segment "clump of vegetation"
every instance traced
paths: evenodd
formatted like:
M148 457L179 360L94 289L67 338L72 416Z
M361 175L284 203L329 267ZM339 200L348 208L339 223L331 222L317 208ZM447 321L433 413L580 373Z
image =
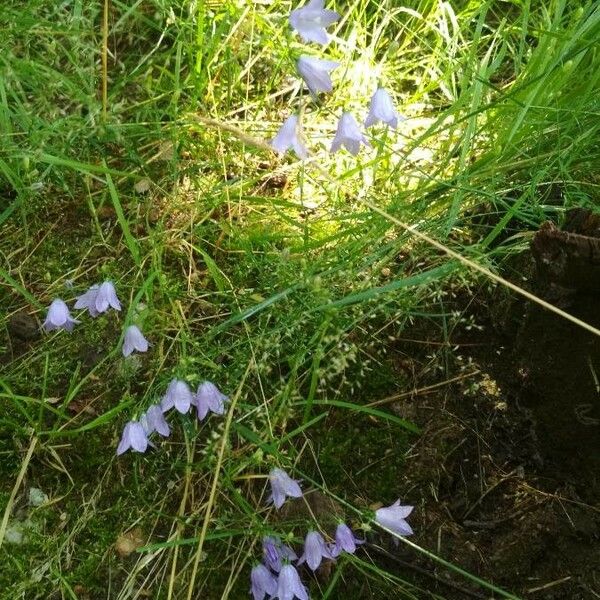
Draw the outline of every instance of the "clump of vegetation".
M253 563L262 558L264 537L277 536L300 555L305 536L323 522L317 509L285 519L268 505L269 473L281 468L301 483L302 493L334 503L324 512L348 523L358 538L378 542L373 524L393 525L384 511L398 499L417 508L409 519L417 536L403 543L504 597L513 597L419 545L419 523L427 509L413 489L404 489L395 474L411 467L409 453L420 428L377 401L411 388L411 375L399 368L395 343L412 327L425 327L438 333L441 348L424 370L444 369L449 331L466 323L453 301L509 267L543 220L560 221L571 206L594 208L600 155L597 146L599 9L590 2L523 3L417 0L404 7L391 0L327 5L342 16L328 24L329 45L306 47L323 33L287 21L296 5L278 0L265 4L150 1L129 6L114 2L8 2L0 17L4 37L0 43L0 300L3 307L0 371L1 474L0 585L6 597L125 597L141 595L170 598L247 596ZM302 580L314 597L335 597L342 591L358 597L423 597L405 573L359 547L357 553L339 552L332 574ZM184 380L191 390L210 380L231 399L204 421L175 410L169 416L169 436L141 454L143 429L123 429L159 404L173 378ZM91 285L113 281L123 310L85 316L72 307ZM259 569L257 582L271 595L273 582ZM303 61L296 75L297 58L308 53L328 64ZM324 544L336 544L335 529L323 527ZM47 496L39 506L29 500L31 488ZM77 322L68 335L65 306Z

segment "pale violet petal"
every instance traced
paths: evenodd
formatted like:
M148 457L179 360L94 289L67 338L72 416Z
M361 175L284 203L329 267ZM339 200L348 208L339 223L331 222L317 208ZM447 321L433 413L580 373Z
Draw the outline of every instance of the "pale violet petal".
M145 432L141 423L134 421L133 420L130 424L129 438L131 446L135 451L141 452L145 452L147 448L148 444L148 440Z
M338 66L338 62L323 60L305 55L301 55L297 62L297 68L299 73L312 93L316 95L319 91L328 92L332 91L333 87L329 72Z
M122 352L125 357L129 356L134 350L141 352L146 352L149 346L148 342L138 327L133 324L126 329L124 337Z
M298 129L298 119L297 115L290 115L284 122L276 135L271 142L271 146L278 154L284 154L289 148L293 148L299 158L304 159L308 157L308 151L300 139Z
M324 9L324 2L320 0L312 0L305 5L292 11L289 18L290 25L301 37L303 41L308 42L312 41L323 45L327 43L329 39L325 28L337 21L341 17L338 13L332 10Z
M155 431L164 437L168 437L170 434L170 429L160 405L151 405L146 412L146 419L151 430Z

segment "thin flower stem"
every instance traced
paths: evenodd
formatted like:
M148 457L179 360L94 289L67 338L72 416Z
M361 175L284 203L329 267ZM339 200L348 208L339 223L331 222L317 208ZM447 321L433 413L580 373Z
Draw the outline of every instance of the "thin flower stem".
M107 94L108 84L108 40L109 4L110 0L104 0L102 32L102 53L101 57L102 63L102 121L106 123L107 115L108 93Z
M414 226L406 224L375 205L366 199L361 199L362 203L371 209L400 227L414 236L457 260L464 265L485 275L489 278L517 293L548 310L566 319L588 331L596 335L600 336L600 330L595 327L547 302L541 298L516 285L475 262L465 257L441 243L425 234L417 230Z
M268 143L261 139L253 137L245 132L240 128L234 125L208 117L204 117L196 114L190 113L183 122L184 125L194 121L198 122L206 126L212 127L229 132L244 143L267 151L273 153L273 149Z
M219 478L232 421L236 406L238 400L251 367L253 363L249 362L245 372L235 393L231 401L220 445L209 497L207 504L203 523L194 560L187 596L187 600L192 600L194 592L194 587L200 560L205 540L216 495Z
M176 527L176 531L173 537L168 540L177 542L181 538L181 534L185 526L183 519L185 512L185 508L187 504L191 477L191 467L193 455L195 447L195 439L193 447L191 447L187 434L185 434L186 453L187 457L184 488L178 512L178 518ZM174 586L176 579L179 545L175 543L168 586L167 600L171 600L173 596Z
M412 542L405 537L399 535L394 531L387 528L379 524L373 517L367 518L363 511L347 501L343 498L335 494L313 479L301 472L303 481L309 482L318 489L327 494L339 504L344 506L365 520L379 528L405 544L436 562L470 580L482 587L492 591L509 600L522 600L522 599L493 585L446 560Z
M409 540L405 537L399 535L395 532L377 523L378 527L398 540L438 563L472 581L482 587L496 593L500 596L509 600L522 600L522 599L478 577L458 567L452 563L442 558Z
M1 547L4 539L10 515L14 501L25 475L30 461L38 442L38 437L33 435L27 453L21 465L21 468L14 485L10 496L6 505L2 521L0 524L0 547Z

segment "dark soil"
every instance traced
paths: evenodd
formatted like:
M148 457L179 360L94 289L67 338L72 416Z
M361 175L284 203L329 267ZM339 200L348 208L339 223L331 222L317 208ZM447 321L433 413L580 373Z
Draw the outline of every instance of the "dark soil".
M448 378L463 377L429 393L416 391L409 403L404 399L390 405L396 412L423 427L424 433L408 458L402 486L411 498L423 498L423 505L414 513L415 542L470 572L522 598L579 600L600 598L600 374L600 339L561 317L512 299L499 309L499 293L486 300L468 300L484 330L452 335L452 344L464 344L463 357ZM498 597L402 547L394 556L411 566L400 569L403 575L430 589L449 599ZM599 328L598 296L571 292L565 309L585 321ZM422 345L402 348L404 354L422 353ZM438 380L417 384L422 389Z

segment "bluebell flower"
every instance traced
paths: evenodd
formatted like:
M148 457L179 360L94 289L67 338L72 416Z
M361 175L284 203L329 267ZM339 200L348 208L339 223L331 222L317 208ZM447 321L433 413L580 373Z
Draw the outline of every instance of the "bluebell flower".
M120 442L117 449L117 455L121 455L130 448L138 452L145 452L148 446L148 442L147 435L141 423L137 421L130 421L125 425Z
M221 393L219 389L210 381L205 381L199 386L196 394L192 402L196 406L199 420L203 420L210 411L216 414L220 415L224 414L225 410L224 402L229 399L226 395Z
M401 506L398 499L395 503L388 507L381 508L375 511L375 521L382 526L396 533L401 536L407 536L413 534L413 530L405 519L408 517L413 510L413 506Z
M308 593L301 581L298 573L295 567L291 564L287 564L282 567L277 580L277 589L275 597L281 600L292 600L297 597L300 600L308 600Z
M99 285L92 285L85 293L78 297L76 302L74 306L75 309L87 309L89 313L92 317L96 317L99 313L96 309L95 304L95 300L98 293Z
M297 62L297 68L299 73L305 82L312 94L316 96L320 92L332 92L333 86L329 72L341 64L334 61L324 60L305 55L301 55Z
M54 299L49 307L46 318L43 324L43 328L48 332L58 329L63 329L70 332L73 330L75 324L81 322L72 318L68 307L64 301L60 299Z
M265 595L274 596L277 590L277 580L271 572L262 564L258 564L251 570L251 592L253 596L253 600L264 600Z
M298 498L303 496L302 491L297 481L293 479L283 470L279 468L275 468L270 471L269 478L271 484L272 492L269 498L278 510L281 507L285 501L286 496Z
M379 87L371 98L369 112L365 122L365 126L369 127L380 121L387 124L394 129L397 127L399 119L402 119L395 109L390 94L383 88Z
M282 543L279 539L272 536L265 536L263 539L263 554L264 560L268 567L274 572L279 573L282 567L283 561L290 561L297 560L297 556L293 549Z
M329 549L333 558L337 557L343 551L351 554L355 552L357 544L363 543L363 541L355 537L351 529L344 523L339 523L336 529L335 539L336 543Z
M121 306L117 296L115 288L112 282L106 281L100 285L95 300L95 307L98 312L101 313L105 312L110 307L118 311L121 311Z
M194 400L193 395L187 383L181 380L173 379L170 383L164 396L161 402L161 408L165 413L172 408L175 407L178 412L185 414L189 411L190 407Z
M149 344L139 328L135 325L130 325L125 332L122 350L123 356L128 357L135 349L139 352L145 352L148 350Z
M297 156L302 159L306 159L309 154L307 149L299 137L298 126L298 116L292 115L287 118L274 138L271 142L271 146L278 154L284 154L289 148L293 148Z
M141 422L147 435L149 435L155 431L164 437L168 437L170 434L170 428L164 416L164 414L160 405L151 405L140 419Z
M333 558L329 549L322 535L316 531L311 531L306 536L304 546L304 552L298 562L299 565L306 562L313 572L319 567L324 557L325 558Z
M119 311L122 309L116 293L115 287L111 281L106 281L100 285L94 285L86 292L77 299L75 306L76 309L87 308L91 316L95 318L99 314L107 311L109 307Z
M336 134L331 146L330 152L334 152L339 151L343 145L352 155L356 156L360 150L361 143L369 147L370 145L365 135L361 132L358 124L354 117L348 112L344 112L339 120Z
M325 28L339 20L340 16L336 11L324 9L324 0L310 0L307 4L300 8L292 11L289 18L289 21L293 29L297 31L304 42L315 42L321 44L327 44L329 38Z

